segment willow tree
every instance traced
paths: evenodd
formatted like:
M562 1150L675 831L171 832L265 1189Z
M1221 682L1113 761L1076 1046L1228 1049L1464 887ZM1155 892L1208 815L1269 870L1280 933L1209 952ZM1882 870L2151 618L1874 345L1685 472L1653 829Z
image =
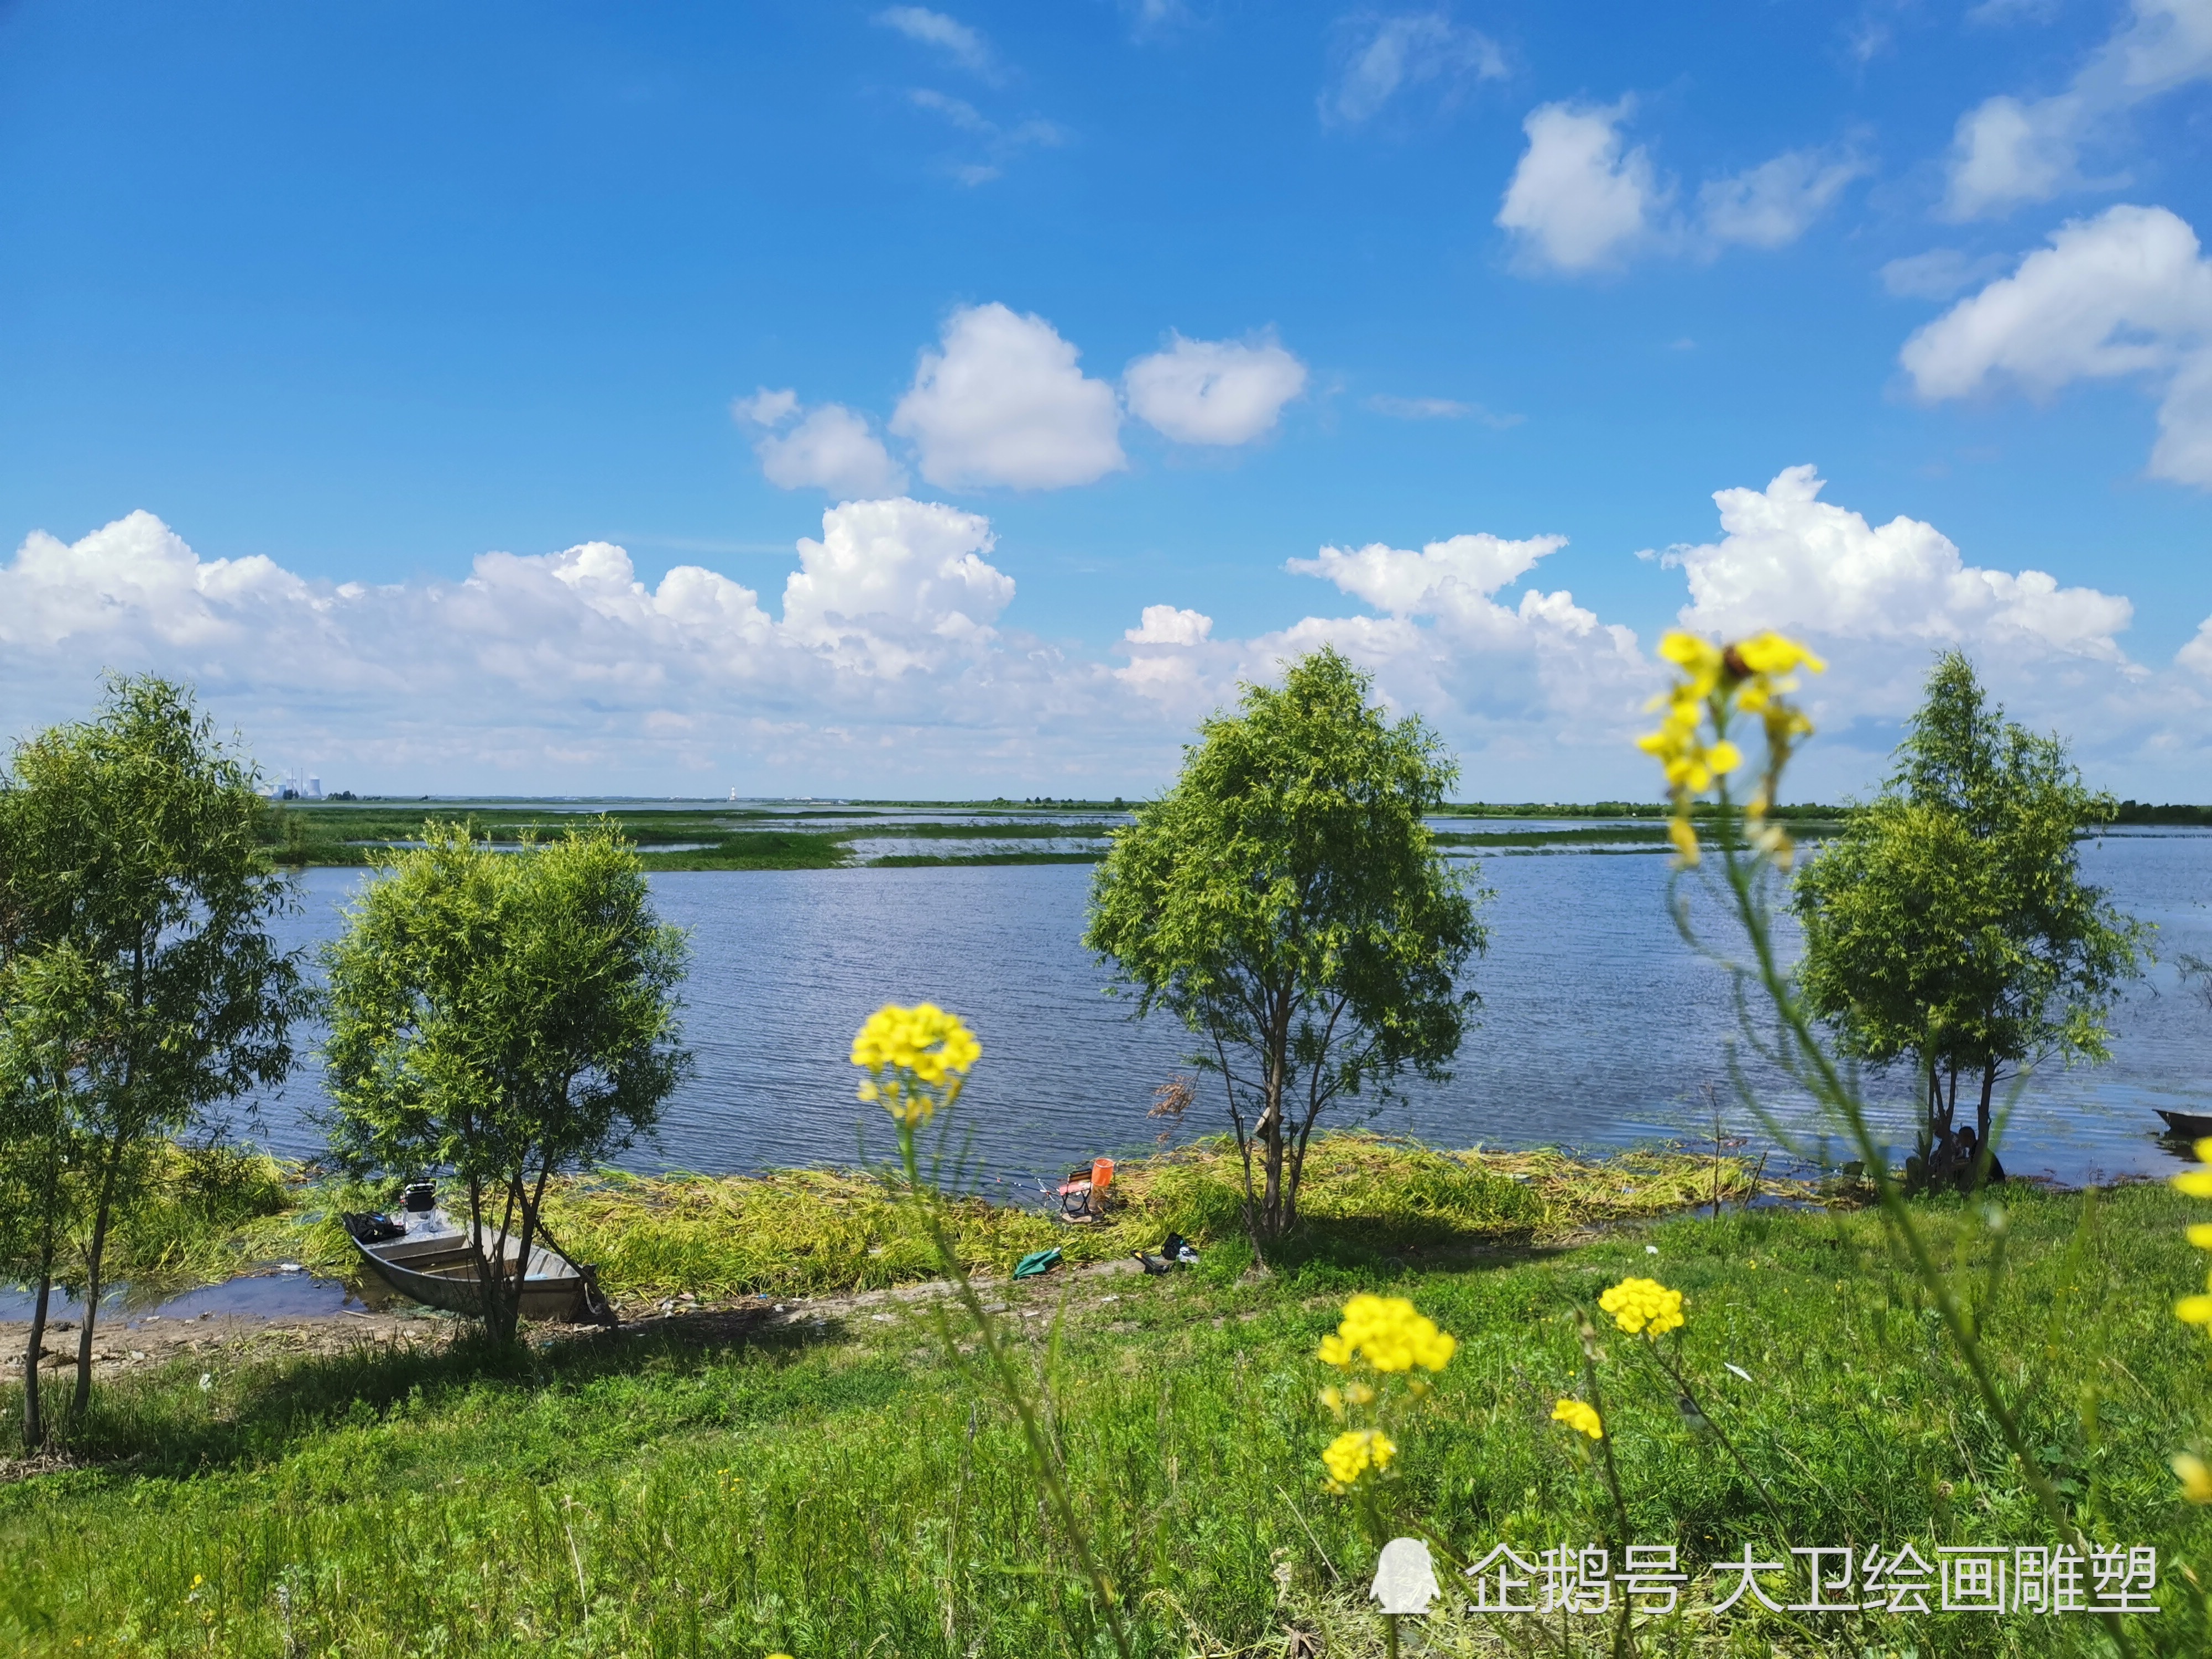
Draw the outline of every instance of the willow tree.
M2007 1077L2052 1056L2096 1062L2107 1058L2112 1006L2136 971L2146 931L2081 875L2078 840L2113 817L2112 798L2087 788L2059 738L2030 732L1989 702L1965 655L1951 651L1936 661L1885 787L1799 873L1793 898L1806 939L1798 979L1809 1009L1832 1028L1846 1053L1875 1064L1910 1066L1923 1106L1920 1135L1926 1167L1938 1171L1954 1161L1961 1083L1969 1088L1980 1146L1988 1146L1996 1087Z
M1486 944L1473 893L1439 854L1424 816L1441 805L1458 773L1438 738L1417 716L1390 722L1370 701L1371 679L1327 647L1290 665L1281 686L1244 685L1237 712L1206 720L1175 785L1118 831L1093 880L1085 945L1115 972L1118 990L1135 996L1139 1018L1165 1009L1202 1041L1191 1061L1220 1078L1243 1168L1248 1225L1263 1247L1294 1227L1305 1153L1316 1121L1334 1103L1364 1093L1385 1097L1407 1071L1441 1080L1461 1043L1475 994L1459 984L1462 968Z
M679 1040L676 991L687 958L682 932L658 923L636 852L604 822L510 854L474 842L461 824L427 825L422 848L398 854L351 906L344 934L325 952L330 982L325 1081L334 1103L333 1146L353 1170L403 1175L447 1169L465 1187L483 1323L494 1340L512 1340L518 1323L522 1267L542 1235L541 1205L552 1176L611 1158L654 1127L660 1106L690 1065ZM494 1247L503 1239L520 1247L511 1258Z
M13 1138L15 1182L36 1213L32 1237L52 1242L56 1217L74 1218L70 1274L83 1291L72 1416L87 1407L106 1252L117 1219L163 1160L167 1144L224 1103L280 1081L290 1067L289 1024L307 1004L298 959L278 947L269 925L295 902L258 842L261 807L252 764L220 740L185 688L153 677L118 677L92 721L57 726L18 744L0 794L0 1018L9 1028L0 1048L9 1109L23 1132ZM46 1249L37 1291L41 1304L58 1264Z

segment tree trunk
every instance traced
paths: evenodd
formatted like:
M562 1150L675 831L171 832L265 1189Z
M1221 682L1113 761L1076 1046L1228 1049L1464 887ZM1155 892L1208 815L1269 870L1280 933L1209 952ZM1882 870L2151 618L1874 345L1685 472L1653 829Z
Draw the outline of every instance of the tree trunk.
M507 1233L505 1222L496 1234L486 1225L482 1178L471 1175L470 1187L471 1245L477 1272L481 1320L488 1339L498 1344L512 1342L515 1329L514 1281L505 1270L503 1251L495 1256L489 1247L495 1238L503 1246ZM513 1206L512 1192L502 1192L510 1220Z
M54 1261L58 1247L61 1160L50 1141L48 1161L43 1171L43 1206L36 1259L36 1290L26 1357L24 1382L24 1442L26 1452L34 1454L46 1443L46 1431L40 1384L40 1363L43 1356L43 1338L49 1316Z
M1287 1084L1290 1002L1286 998L1279 1002L1271 1024L1264 1110L1258 1127L1262 1139L1265 1180L1262 1208L1262 1231L1269 1243L1279 1240L1285 1231L1283 1205L1284 1147L1284 1097Z
M92 1361L98 1308L103 1286L101 1274L105 1246L112 1215L114 1185L123 1152L123 1139L118 1132L111 1146L102 1175L91 1238L86 1255L87 1276L74 1390L68 1418L73 1423L82 1419L88 1409L92 1381Z
M25 1360L24 1383L24 1444L27 1454L36 1454L46 1439L40 1395L40 1362L43 1356L43 1338L47 1322L52 1284L50 1249L41 1261Z
M1988 1146L1992 1117L1992 1103L1994 1086L1997 1078L1998 1065L1993 1060L1984 1065L1978 1113L1978 1140L1982 1146Z

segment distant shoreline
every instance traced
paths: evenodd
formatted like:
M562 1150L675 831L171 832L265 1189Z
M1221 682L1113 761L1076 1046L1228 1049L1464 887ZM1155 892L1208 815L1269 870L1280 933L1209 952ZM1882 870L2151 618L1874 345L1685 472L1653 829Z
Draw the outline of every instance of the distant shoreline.
M288 867L362 867L419 839L425 819L464 819L495 845L520 848L526 838L556 835L582 815L616 819L652 871L773 871L1096 863L1105 855L1109 831L1129 820L1130 803L1072 800L693 802L616 799L373 798L270 802L263 836L278 862ZM1438 846L1451 856L1565 852L1654 855L1670 849L1662 803L1600 802L1582 804L1455 803L1431 816ZM2123 826L2212 827L2212 807L2154 806L2126 801L2115 822ZM1800 841L1816 841L1838 832L1850 808L1801 804L1776 810ZM1497 822L1496 829L1458 827L1468 820Z

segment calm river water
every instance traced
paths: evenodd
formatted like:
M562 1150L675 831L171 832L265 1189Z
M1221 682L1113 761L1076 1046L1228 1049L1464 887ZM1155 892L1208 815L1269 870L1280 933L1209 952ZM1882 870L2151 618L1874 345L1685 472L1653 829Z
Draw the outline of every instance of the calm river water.
M697 1075L667 1107L658 1139L623 1160L633 1168L727 1171L847 1161L890 1152L881 1116L857 1103L846 1054L854 1029L883 1001L932 999L964 1015L986 1052L958 1113L980 1176L1016 1192L1099 1152L1130 1155L1152 1147L1159 1125L1146 1117L1154 1088L1177 1069L1189 1040L1163 1018L1133 1024L1079 945L1090 866L1010 866L662 874L653 886L663 918L689 929L695 955L684 999ZM1665 857L1573 851L1494 854L1481 860L1491 945L1469 974L1483 1005L1448 1084L1412 1083L1405 1099L1375 1109L1356 1102L1337 1118L1446 1145L1607 1146L1711 1133L1707 1087L1717 1089L1731 1126L1763 1135L1734 1103L1727 1059L1738 1027L1725 974L1685 947L1664 912ZM2176 1167L2154 1139L2154 1105L2212 1111L2212 1013L2179 987L2172 960L2182 951L2212 956L2212 834L2118 833L2084 848L2085 868L2129 911L2158 925L2159 965L2123 1007L2112 1065L2048 1071L2030 1080L2002 1155L2014 1173L2048 1173L2069 1181ZM306 1157L319 1151L319 1086L310 1059L281 1094L260 1105L258 1139L281 1154ZM306 876L304 912L286 925L296 944L328 939L362 872L322 869ZM1226 1127L1219 1095L1202 1079L1185 1134ZM1800 1105L1774 1091L1765 1103L1786 1122L1807 1122Z

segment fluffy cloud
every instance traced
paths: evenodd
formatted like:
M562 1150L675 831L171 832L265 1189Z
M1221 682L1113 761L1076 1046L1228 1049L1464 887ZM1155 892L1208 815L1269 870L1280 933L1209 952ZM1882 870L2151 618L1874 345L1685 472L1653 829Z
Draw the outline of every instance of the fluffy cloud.
M1284 405L1301 394L1308 379L1305 365L1271 338L1251 343L1196 341L1175 334L1168 349L1136 360L1126 372L1124 382L1130 411L1173 440L1186 443L1229 447L1246 443L1273 428Z
M1654 216L1664 208L1667 194L1656 181L1649 155L1642 147L1624 149L1620 127L1633 102L1626 98L1609 106L1545 104L1528 114L1523 125L1528 144L1509 184L1495 222L1516 239L1516 258L1524 269L1580 272L1612 266L1654 230Z
M2097 141L2124 112L2182 85L2212 77L2212 0L2135 0L2127 22L2089 58L2064 91L2040 99L1994 96L1960 117L1948 161L1944 214L1960 221L2001 215L2023 204L2040 201L2081 184L2080 152Z
M1509 541L1480 532L1431 543L1417 552L1373 544L1354 550L1324 545L1314 560L1291 560L1286 567L1294 573L1318 576L1376 608L1401 617L1462 608L1526 574L1540 560L1565 544L1565 537L1546 536Z
M1866 172L1865 164L1854 156L1817 150L1790 151L1740 173L1705 183L1699 190L1699 216L1705 233L1714 242L1771 249L1794 242L1825 212L1848 184Z
M1124 631L1124 641L1134 645L1194 646L1205 642L1212 631L1212 619L1199 611L1158 604L1143 608L1139 627Z
M1501 78L1508 72L1503 54L1491 38L1457 23L1441 11L1361 20L1347 35L1340 72L1319 100L1323 122L1356 126L1376 116L1406 88L1439 82L1450 98L1465 82Z
M2123 205L2060 228L2048 246L2028 255L2012 275L1995 281L1911 336L1899 356L1918 395L1930 401L1963 398L2005 384L2042 398L2078 380L2140 376L2163 392L2158 440L2148 464L2152 475L2212 489L2212 269L2190 226L2165 209Z
M2129 600L2087 588L2064 588L2043 571L2007 573L1966 565L1958 548L1930 524L1900 516L1876 528L1857 513L1818 500L1825 484L1810 465L1784 470L1762 491L1741 488L1716 493L1723 538L1717 543L1670 550L1668 561L1686 571L1692 598L1681 613L1684 626L1733 635L1768 627L1841 639L1905 641L1935 647L1980 642L2117 663L2125 660L2115 637L2132 619Z
M264 558L204 561L156 517L137 512L70 544L36 532L0 572L0 700L24 726L82 712L100 668L151 669L186 678L254 735L264 759L308 757L368 773L483 787L466 780L505 775L556 788L565 773L617 777L693 769L732 753L796 769L836 770L862 731L942 727L935 741L987 714L1019 713L1019 736L1052 720L1053 695L979 690L1045 674L1029 655L1004 651L993 626L1014 594L1013 581L987 562L992 538L983 519L941 505L897 499L848 503L824 513L822 538L799 541L779 619L765 612L755 591L699 566L678 566L648 588L623 548L593 542L543 556L485 553L462 580L380 586L310 581ZM1080 670L1060 675L1065 689L1081 686Z
M461 578L375 586L307 580L268 558L203 559L152 514L133 514L71 543L34 533L0 571L0 699L17 732L88 708L102 665L185 676L270 764L311 763L340 787L666 791L688 774L698 792L1019 793L1042 774L1084 788L1140 792L1170 775L1191 724L1294 654L1328 642L1371 670L1389 704L1428 716L1466 761L1468 792L1491 799L1649 794L1653 781L1631 744L1661 673L1632 631L1537 580L1563 538L1462 533L1416 548L1326 546L1286 568L1332 590L1330 601L1273 630L1224 639L1202 611L1150 605L1114 645L1122 665L1040 641L1012 623L1016 595L984 517L942 504L899 498L848 502L823 513L820 537L800 539L778 606L714 570L681 565L648 585L623 548L598 541L544 555L483 554ZM1667 554L1686 583L1683 624L1715 634L1776 626L1808 635L1834 665L1807 687L1821 732L1802 775L1804 790L1829 794L1871 783L1936 649L1963 646L2019 719L2069 732L2096 782L2149 799L2192 795L2212 757L2212 620L2166 669L2134 662L2123 649L2129 601L2037 572L1979 568L1932 526L1904 517L1880 525L1826 501L1810 467L1717 495L1718 538Z
M932 47L961 67L986 80L995 81L1000 76L996 58L985 37L977 30L946 15L918 6L906 5L890 8L877 14L874 21L918 43Z
M2209 680L2212 680L2212 617L2209 617L2199 627L2196 634L2178 652L2176 660L2178 665Z
M894 494L905 489L906 475L892 460L862 416L838 404L824 404L802 413L794 391L762 389L751 398L736 401L732 414L742 422L766 429L754 446L766 478L783 489L815 487L844 499ZM801 417L789 431L780 430L797 415Z
M1528 141L1494 221L1516 237L1516 262L1523 270L1577 273L1613 268L1640 252L1712 255L1730 244L1770 249L1783 246L1801 237L1866 167L1854 155L1830 149L1790 150L1738 173L1709 180L1698 188L1696 215L1686 221L1673 209L1674 186L1660 181L1650 154L1643 146L1626 147L1622 130L1634 103L1626 97L1608 106L1546 104L1523 122Z
M1079 351L1040 316L1019 314L996 302L956 311L944 326L939 350L923 352L914 383L894 412L890 429L916 445L922 477L940 487L1006 486L1019 489L1051 489L1091 483L1127 464L1119 441L1120 405L1109 384L1085 377L1078 365Z
M990 625L1014 597L1014 581L984 561L994 542L986 519L948 507L902 499L850 502L825 514L823 538L798 542L802 568L787 578L784 598L783 635L793 642L828 654L841 665L881 678L941 663L947 648L972 646L996 637Z
M2095 783L2146 799L2194 799L2212 753L2212 702L2199 676L2212 676L2212 623L2164 671L2130 659L2119 641L2133 617L2129 599L2089 587L2063 587L2047 572L1978 568L1932 525L1902 516L1874 526L1861 514L1818 499L1823 484L1811 466L1788 469L1763 491L1741 488L1717 493L1723 537L1712 544L1669 550L1664 562L1686 572L1692 601L1680 612L1682 625L1713 635L1774 627L1808 637L1831 661L1829 672L1809 679L1805 691L1822 736L1808 752L1799 787L1822 797L1866 788L1882 773L1897 722L1916 705L1933 654L1954 646L1968 653L1995 695L2032 728L2064 732Z

